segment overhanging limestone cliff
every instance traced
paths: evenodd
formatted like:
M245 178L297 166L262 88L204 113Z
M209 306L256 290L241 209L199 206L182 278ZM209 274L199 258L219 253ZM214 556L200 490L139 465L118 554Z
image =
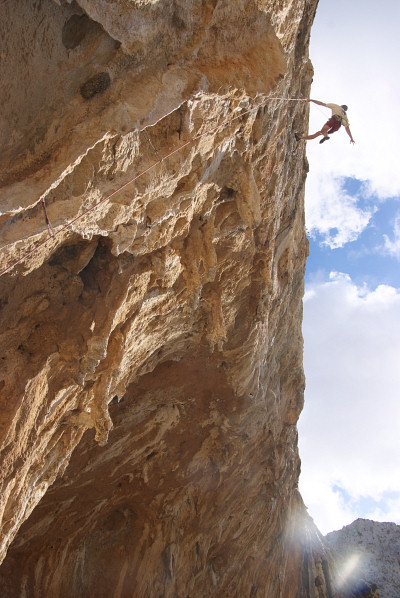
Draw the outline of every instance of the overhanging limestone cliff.
M315 549L317 534L306 516L297 489L299 470L296 424L303 400L301 306L307 245L304 227L305 159L292 134L306 126L306 103L281 100L308 96L312 73L306 51L317 0L148 1L106 0L5 2L1 22L7 53L3 68L2 106L1 270L33 251L1 276L1 340L2 558L0 582L3 596L286 596L330 596L334 590L322 548ZM170 156L104 202L98 203L165 156ZM56 235L50 241L43 208Z

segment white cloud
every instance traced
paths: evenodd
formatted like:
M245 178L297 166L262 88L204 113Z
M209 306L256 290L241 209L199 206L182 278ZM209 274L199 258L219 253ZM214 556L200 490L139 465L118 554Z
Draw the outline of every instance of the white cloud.
M305 408L299 423L300 453L303 465L300 481L300 490L313 518L323 533L339 528L359 517L367 517L373 514L358 511L360 497L369 497L377 502L390 492L400 492L400 457L399 434L400 408L399 394L400 382L400 291L384 284L371 291L366 286L357 287L346 274L332 273L329 281L316 282L309 284L304 303L304 320L303 327L305 342L304 364L306 376ZM391 499L391 505L387 501L380 510L386 521L397 517L400 509L400 500ZM344 495L334 491L336 486L343 488Z
M396 498L390 498L385 501L385 509L379 506L374 509L372 509L367 518L371 519L375 521L381 521L400 522L400 498L398 494Z
M384 252L400 260L400 214L398 214L395 220L394 225L393 233L394 237L392 241L387 235L384 235L384 249L383 247Z
M357 198L350 195L343 190L343 179L330 176L317 170L308 178L306 199L307 209L307 228L312 237L316 233L323 236L323 243L333 249L355 240L367 226L374 210L372 208L362 209L357 206Z
M321 147L317 140L307 142L307 152L311 166L306 189L307 225L310 230L318 230L331 244L332 238L328 228L338 227L344 234L334 237L334 245L343 244L359 235L365 226L369 210L353 202L345 194L341 200L337 192L341 177L350 177L367 182L364 190L367 197L373 195L382 200L400 195L400 169L398 165L398 135L397 126L400 89L400 79L396 75L400 58L400 47L397 43L400 6L399 0L385 0L382 4L372 0L354 0L350 3L346 0L320 0L314 27L312 31L310 53L315 71L311 97L327 102L346 103L349 107L348 113L356 146L350 146L348 137L343 128ZM330 111L310 104L310 132L318 131L330 115Z

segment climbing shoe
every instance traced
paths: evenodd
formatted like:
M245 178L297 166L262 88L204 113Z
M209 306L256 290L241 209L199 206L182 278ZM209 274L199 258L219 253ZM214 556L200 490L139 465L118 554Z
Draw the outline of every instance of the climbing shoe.
M325 142L325 141L330 139L330 138L329 136L325 136L319 143L321 144Z
M299 142L301 140L298 134L296 133L294 133L294 136L296 140L297 141Z

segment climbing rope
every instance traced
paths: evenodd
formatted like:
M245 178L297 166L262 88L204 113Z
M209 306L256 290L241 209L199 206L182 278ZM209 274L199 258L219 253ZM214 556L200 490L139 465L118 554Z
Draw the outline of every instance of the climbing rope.
M118 193L166 160L189 145L204 137L213 133L222 128L227 126L236 120L253 112L264 106L271 100L296 101L308 101L304 98L287 98L274 96L264 101L250 109L240 113L240 114L190 139L185 143L159 159L155 162L102 199L61 227L54 230L48 217L45 203L43 199L41 201L49 236L28 252L24 254L17 260L0 272L0 277L7 273L20 263L26 259L53 240L64 231L70 227L89 213L110 199Z

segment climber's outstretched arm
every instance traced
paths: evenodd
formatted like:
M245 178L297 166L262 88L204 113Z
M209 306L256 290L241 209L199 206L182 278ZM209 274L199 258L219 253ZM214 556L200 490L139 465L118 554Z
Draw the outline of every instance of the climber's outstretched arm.
M309 99L306 101L311 102L312 102L318 105L325 106L327 106L327 104L323 102L317 100Z
M353 140L352 134L349 127L347 126L346 125L345 129L350 138L350 143L353 144L355 143L354 138Z

